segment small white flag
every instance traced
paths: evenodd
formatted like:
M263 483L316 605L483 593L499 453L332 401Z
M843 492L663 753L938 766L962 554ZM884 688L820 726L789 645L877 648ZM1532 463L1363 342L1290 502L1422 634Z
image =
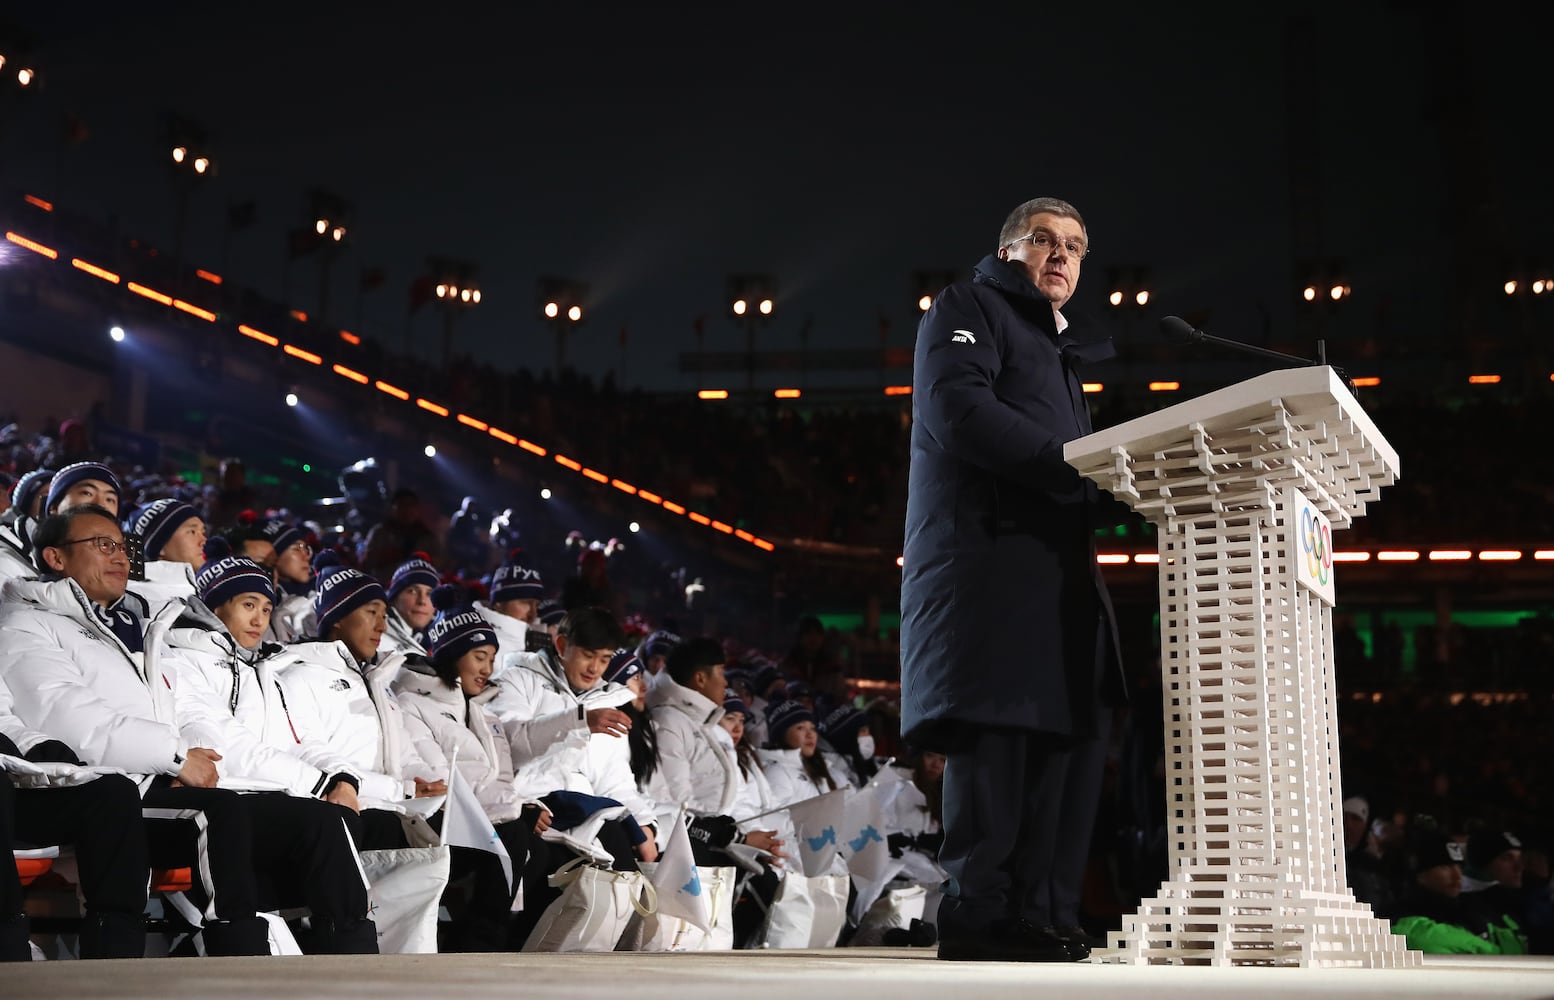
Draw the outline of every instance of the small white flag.
M669 829L667 842L659 857L657 866L650 877L657 894L659 914L677 917L710 934L711 916L709 901L695 864L691 843L686 829L683 805Z
M444 845L470 848L489 852L498 855L511 892L514 885L513 867L511 858L474 792L456 768L456 757L450 768L441 838Z
M871 784L851 797L848 803L847 818L841 844L855 888L854 919L859 919L901 867L902 861L892 858L886 839L887 828L884 798L896 790Z
M793 804L788 809L798 839L799 855L804 876L814 877L830 873L834 857L841 849L840 841L847 815L847 789L843 788Z

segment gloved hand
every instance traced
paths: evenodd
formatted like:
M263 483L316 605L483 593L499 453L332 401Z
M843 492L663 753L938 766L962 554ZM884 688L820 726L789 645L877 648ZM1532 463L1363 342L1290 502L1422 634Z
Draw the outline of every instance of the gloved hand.
M725 847L734 840L738 832L736 823L731 816L698 816L691 820L687 831L691 838L711 847L720 849Z
M77 757L72 749L63 742L56 740L46 740L37 744L24 754L25 759L34 763L43 763L47 762L71 764L84 767L84 762Z

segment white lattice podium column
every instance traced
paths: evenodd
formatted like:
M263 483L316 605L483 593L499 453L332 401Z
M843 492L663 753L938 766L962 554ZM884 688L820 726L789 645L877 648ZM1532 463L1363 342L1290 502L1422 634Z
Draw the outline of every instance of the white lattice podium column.
M1322 529L1347 527L1397 474L1397 457L1330 369L1312 368L1270 373L1068 444L1065 459L1157 525L1170 853L1169 879L1124 922L1100 960L1140 964L1285 965L1399 967L1421 960L1346 889L1339 797L1338 736L1332 661L1331 601L1298 579L1300 567L1321 568Z

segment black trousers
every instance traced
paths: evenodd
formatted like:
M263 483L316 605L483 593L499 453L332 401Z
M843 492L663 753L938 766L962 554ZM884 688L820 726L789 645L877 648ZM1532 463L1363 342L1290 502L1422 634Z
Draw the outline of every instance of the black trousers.
M144 954L144 910L147 898L149 865L144 825L140 821L140 795L135 783L121 775L105 776L77 786L42 789L15 788L9 779L0 773L0 845L73 846L85 911L79 941L82 958L138 957ZM0 869L0 960L27 960L26 921L21 918L22 888L14 865L6 862Z
M204 919L206 948L212 953L263 953L264 929L255 912L304 904L311 910L314 923L326 929L319 937L318 950L358 952L375 950L376 940L369 927L367 891L350 844L348 808L280 793L238 793L230 790L170 787L159 781L141 800L152 867L191 867L194 887L186 894ZM213 936L212 925L232 925L233 934L218 926Z
M450 849L450 883L470 878L470 895L462 916L455 919L447 937L447 947L440 947L439 951L462 952L483 952L515 950L511 941L512 907L515 891L523 878L530 851L532 828L520 819L493 825L513 863L514 886L509 886L499 858L488 851L456 846ZM434 828L441 833L443 813L439 812L429 821Z
M1081 888L1102 781L1111 713L1100 710L1093 734L1077 740L1006 727L981 727L968 732L946 759L943 798L944 841L938 860L949 876L940 916L946 928L969 933L1004 918L1023 918L1040 926L1077 926Z
M0 775L0 843L74 847L81 891L87 912L108 911L139 917L146 906L149 869L145 831L140 819L141 800L135 784L124 775L108 775L78 786L42 789L18 789ZM11 915L21 911L21 890L14 865L5 865L0 875L0 914Z

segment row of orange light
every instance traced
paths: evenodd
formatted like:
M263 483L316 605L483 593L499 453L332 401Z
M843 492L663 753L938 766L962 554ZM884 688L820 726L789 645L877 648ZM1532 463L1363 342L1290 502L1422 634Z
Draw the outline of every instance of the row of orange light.
M1152 392L1172 392L1181 390L1181 381L1171 380L1150 381L1146 387ZM1468 376L1468 383L1474 385L1496 385L1502 382L1503 376L1499 374L1475 374ZM697 392L698 399L709 400L725 400L731 398L730 391L723 389L702 389ZM802 397L802 390L795 388L779 388L772 390L773 397L780 399L795 399ZM1381 378L1376 376L1353 377L1352 384L1358 388L1381 386ZM912 387L908 385L893 385L884 387L884 394L888 396L906 396L912 394ZM1101 382L1083 382L1082 389L1085 394L1096 394L1104 391L1105 385ZM1554 373L1550 373L1550 380L1554 382Z
M548 455L558 464L595 482L606 485L659 507L666 511L769 552L775 549L774 544L749 532L695 511L653 492L590 468L562 454L555 453L470 415L459 413L430 400L416 396L407 390L341 364L332 364L332 373L361 385L371 385L379 391L403 402L413 401L418 408L443 418L454 417L459 423L542 458ZM72 265L79 270L115 285L121 284L131 292L210 322L217 320L215 313L131 281L112 271L78 258L71 258ZM325 360L319 355L246 324L239 324L237 329L241 335L270 347L279 347L286 355L322 368ZM10 242L52 260L59 260L59 251L8 230L4 236Z

